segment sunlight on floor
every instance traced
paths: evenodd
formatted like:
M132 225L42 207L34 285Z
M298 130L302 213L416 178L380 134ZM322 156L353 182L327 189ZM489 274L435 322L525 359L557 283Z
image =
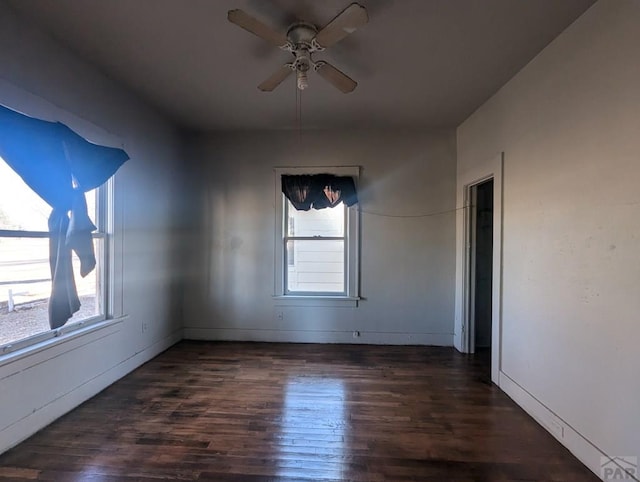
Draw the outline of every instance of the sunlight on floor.
M330 479L342 479L345 461L345 436L348 423L345 406L345 388L342 380L328 378L299 376L288 381L285 390L285 397L283 410L282 431L279 441L279 468L278 475L282 477L299 477L303 475L317 480Z

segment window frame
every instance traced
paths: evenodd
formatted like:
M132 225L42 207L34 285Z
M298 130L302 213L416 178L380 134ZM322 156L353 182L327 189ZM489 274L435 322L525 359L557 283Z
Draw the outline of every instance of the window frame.
M341 293L309 292L289 292L287 288L287 278L288 264L286 254L286 244L288 236L286 232L287 200L282 191L281 175L295 175L332 174L338 176L349 176L353 178L357 187L360 171L360 166L343 166L339 167L278 167L274 169L275 187L274 209L275 213L274 262L274 298L278 304L284 304L322 306L330 305L339 306L357 306L359 298L360 276L360 220L358 204L350 207L344 206L345 211L344 248L345 259L344 261L345 291Z
M112 254L113 250L113 242L112 237L114 213L114 176L96 189L96 211L95 223L97 230L92 233L92 239L100 239L101 243L96 253L96 263L97 277L96 284L97 298L96 302L100 308L100 313L92 316L68 323L57 329L52 329L7 343L0 346L0 356L9 354L32 346L103 322L113 317L113 292L112 288L113 270ZM0 237L27 238L42 238L47 239L51 236L48 231L36 231L9 229L0 229Z

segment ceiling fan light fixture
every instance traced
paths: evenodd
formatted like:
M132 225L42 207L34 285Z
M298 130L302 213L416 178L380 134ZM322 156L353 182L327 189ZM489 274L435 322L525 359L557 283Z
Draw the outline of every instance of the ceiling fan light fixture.
M308 72L311 68L313 64L309 50L306 47L302 46L293 52L296 57L294 65L296 71L297 87L300 90L305 90L308 86Z
M300 90L305 90L308 86L308 78L307 71L298 70L297 73L297 88Z

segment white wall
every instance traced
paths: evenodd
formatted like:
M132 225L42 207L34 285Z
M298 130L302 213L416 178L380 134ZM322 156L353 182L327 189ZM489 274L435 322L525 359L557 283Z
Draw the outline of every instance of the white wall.
M582 459L592 470L599 472L601 451L609 455L640 455L640 360L639 341L640 221L639 210L640 155L640 3L636 0L604 0L595 4L458 129L458 177L504 150L504 263L501 385Z
M453 210L455 203L455 137L453 132L324 131L303 133L301 143L294 132L273 131L253 133L220 133L201 139L193 157L203 168L207 188L202 200L205 234L198 258L202 270L201 277L193 283L185 318L186 338L321 342L404 343L452 345L455 256L455 214L451 212L431 217L415 218L396 218L373 215L367 212L406 216ZM345 166L362 165L359 189L361 216L361 301L358 307L310 307L280 306L274 300L274 166ZM353 330L362 333L359 339L352 339Z
M131 158L119 171L115 180L115 313L126 316L122 320L98 331L60 339L31 353L16 353L0 357L0 452L15 444L83 401L181 338L181 322L178 311L180 293L169 289L181 282L173 267L177 265L180 235L186 228L181 179L178 169L180 146L175 131L153 111L86 64L80 61L47 37L39 33L16 17L6 5L0 3L0 103L33 114L41 114L74 124L112 142L122 142ZM173 235L177 223L180 229Z

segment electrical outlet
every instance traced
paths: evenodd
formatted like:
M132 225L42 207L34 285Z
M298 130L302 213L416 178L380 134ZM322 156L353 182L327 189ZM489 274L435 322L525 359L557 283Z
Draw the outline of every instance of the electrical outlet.
M148 330L148 326L147 322L142 322L142 331L143 333L147 331Z
M281 321L284 320L284 313L281 311L277 311L275 315L275 317L276 319Z

